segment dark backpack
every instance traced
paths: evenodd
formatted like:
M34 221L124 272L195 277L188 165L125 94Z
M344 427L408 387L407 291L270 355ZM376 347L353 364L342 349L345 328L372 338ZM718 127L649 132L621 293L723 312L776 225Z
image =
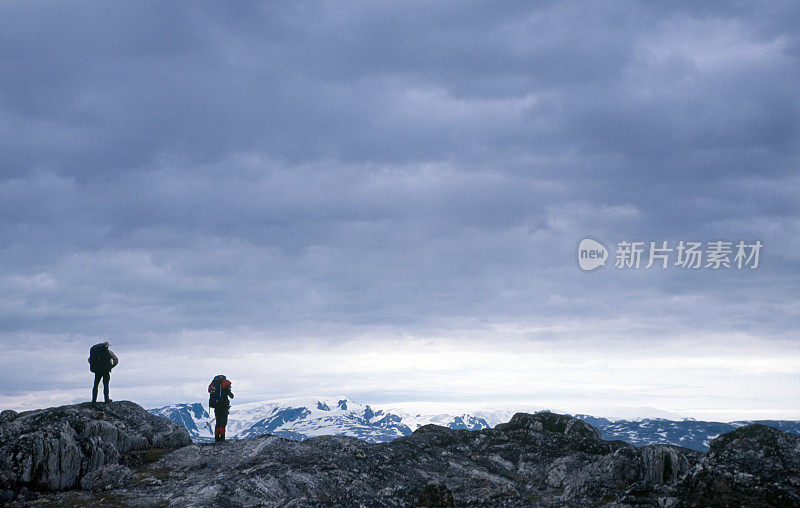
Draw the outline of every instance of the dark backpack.
M209 386L209 407L216 408L217 404L225 400L224 388L222 386L222 381L227 378L223 375L216 375L213 379Z
M89 360L90 366L90 371L94 373L105 373L110 371L111 367L111 359L108 348L106 347L104 343L100 343L91 347Z

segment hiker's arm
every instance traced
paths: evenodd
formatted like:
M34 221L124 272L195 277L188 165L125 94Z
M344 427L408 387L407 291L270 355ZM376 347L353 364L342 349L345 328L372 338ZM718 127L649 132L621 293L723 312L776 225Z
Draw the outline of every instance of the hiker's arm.
M228 394L230 398L234 398L234 394L233 394L231 389L229 387L227 390L227 394Z
M118 358L117 357L113 352L109 350L109 354L111 359L111 368L114 368L119 362Z

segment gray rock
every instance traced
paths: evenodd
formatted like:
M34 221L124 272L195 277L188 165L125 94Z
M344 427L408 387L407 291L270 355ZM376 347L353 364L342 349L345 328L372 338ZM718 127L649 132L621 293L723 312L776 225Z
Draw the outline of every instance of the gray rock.
M471 432L426 424L411 435L387 443L373 444L343 436L320 436L300 442L269 435L218 444L193 444L168 453L155 462L132 459L139 451L125 453L119 450L144 443L169 441L169 431L121 436L110 427L126 433L141 426L134 421L101 419L102 423L57 426L63 437L58 460L69 464L69 444L74 442L80 452L89 442L95 451L92 471L82 473L81 490L47 494L49 503L65 505L98 505L111 498L120 506L283 506L302 507L323 505L356 507L489 505L494 506L651 506L672 507L695 506L800 506L800 438L772 428L755 425L742 428L713 441L709 455L672 445L651 445L639 448L621 441L602 441L594 428L580 420L560 414L516 414L509 423ZM23 454L17 458L18 470L33 474ZM85 429L92 429L90 437L81 437ZM0 490L0 499L8 499L7 491ZM40 453L32 445L24 450ZM81 464L89 463L84 453Z
M525 429L537 431L544 431L562 434L580 439L600 441L601 435L598 429L579 419L570 416L547 412L534 414L516 413L508 423L496 426L497 429L509 431L510 430Z
M685 449L671 445L649 445L644 447L640 448L641 452L644 481L651 485L655 485L668 484L685 475L685 474L693 464L697 462L697 454L687 453Z
M132 402L123 401L106 404L87 403L18 413L4 411L0 420L0 490L15 491L25 488L35 490L62 490L77 487L87 474L104 466L124 463L127 453L152 448L173 448L186 445L191 442L185 429L165 419L154 416Z
M709 452L677 486L676 490L683 506L800 506L800 437L765 425L752 424L720 436L711 442Z
M133 472L127 467L120 464L104 465L88 473L81 479L80 484L81 489L87 491L101 491L121 487L127 484L133 476Z
M275 506L309 506L321 503L339 506L457 506L473 504L528 506L536 502L575 506L627 499L635 489L644 489L637 501L656 504L656 491L647 488L647 479L657 476L651 463L665 464L664 456L682 453L678 447L652 450L650 462L644 461L642 451L624 442L602 442L594 429L583 422L564 415L544 414L515 416L507 425L477 431L457 430L428 424L409 436L378 445L342 436L324 436L297 442L269 435L217 445L201 444L181 448L136 471L134 479L115 491L115 499L126 505L147 506L167 500L173 506L247 506L263 504ZM661 473L661 481L678 481Z
M11 410L3 410L0 414L0 424L15 419L18 415L19 414L15 411Z
M420 496L417 504L421 507L455 507L455 501L452 493L446 486L439 482L430 482L424 488Z

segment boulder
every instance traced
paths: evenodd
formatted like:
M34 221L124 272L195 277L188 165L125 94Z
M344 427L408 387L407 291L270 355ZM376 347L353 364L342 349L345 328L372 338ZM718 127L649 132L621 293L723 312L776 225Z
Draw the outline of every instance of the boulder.
M124 464L129 453L152 448L175 448L191 444L187 430L165 419L154 416L135 403L122 401L105 404L86 403L18 413L7 411L0 412L0 490L13 492L23 488L31 490L63 490L78 487L87 475L106 466ZM87 484L94 487L107 481L99 477L103 474L90 477ZM108 469L105 477L119 469Z
M103 491L124 486L132 479L133 473L129 468L120 464L105 465L88 473L81 479L80 486L82 490L89 491Z
M699 453L692 453L673 445L648 445L641 448L642 470L643 480L650 485L656 485L669 484L682 477L697 460Z
M495 427L498 430L510 431L511 430L524 429L538 431L543 431L561 434L582 439L601 440L601 434L598 429L580 419L566 415L548 412L542 412L534 414L520 413L515 414L509 422L505 424L501 424Z
M711 442L708 454L696 465L676 488L685 506L800 506L800 437L765 425L752 424L722 435Z

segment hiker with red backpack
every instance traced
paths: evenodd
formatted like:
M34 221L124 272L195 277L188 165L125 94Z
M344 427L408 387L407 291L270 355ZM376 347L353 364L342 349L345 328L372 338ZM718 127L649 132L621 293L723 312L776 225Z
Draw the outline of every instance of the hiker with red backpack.
M110 372L119 362L118 358L109 348L110 342L104 342L90 347L90 356L88 360L90 365L90 369L95 375L92 392L92 402L96 404L97 400L99 383L102 378L104 388L104 402L109 403L113 401L109 398L109 392Z
M231 382L223 375L216 375L208 387L209 395L209 406L214 409L216 421L215 430L215 442L221 442L225 441L225 428L227 423L230 406L229 398L234 398L231 388Z

